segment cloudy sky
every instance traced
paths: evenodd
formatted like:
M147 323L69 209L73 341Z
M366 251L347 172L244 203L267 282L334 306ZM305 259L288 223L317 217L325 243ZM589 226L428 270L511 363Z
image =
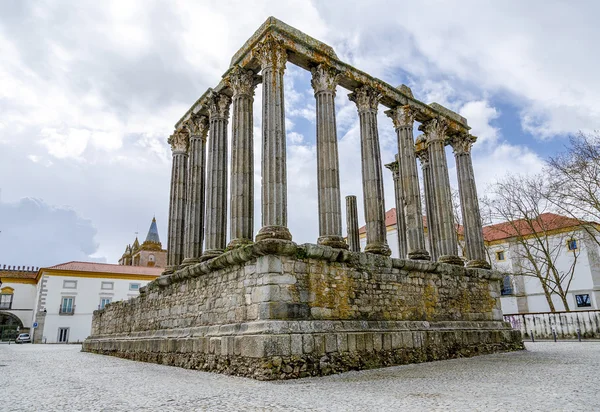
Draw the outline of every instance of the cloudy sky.
M71 260L97 260L115 263L137 232L144 239L154 214L157 219L162 242L166 246L170 164L170 150L166 141L176 121L207 88L216 85L238 49L270 14L333 47L341 59L393 85L408 84L419 101L439 103L465 116L479 140L473 154L480 195L489 183L508 172L530 173L540 171L545 158L561 149L570 133L600 128L600 83L597 78L600 3L593 1L398 1L349 2L345 1L99 1L2 0L0 10L0 264L47 266ZM285 80L288 148L289 225L296 242L314 242L318 236L317 209L314 99L308 74L288 63ZM356 109L347 99L348 91L338 86L337 104L342 195L355 194L361 199L359 139ZM390 162L397 149L391 121L380 112L379 125L383 162ZM386 209L394 206L391 175L385 169ZM255 165L260 161L260 116L255 118ZM259 114L261 87L256 92L255 113ZM455 167L450 152L448 165ZM255 189L259 206L260 189Z

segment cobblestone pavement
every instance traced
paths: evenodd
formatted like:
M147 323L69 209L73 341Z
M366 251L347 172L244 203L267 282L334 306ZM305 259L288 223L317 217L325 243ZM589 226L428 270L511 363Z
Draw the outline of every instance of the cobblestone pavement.
M0 345L0 410L19 411L158 410L163 411L188 410L301 410L354 411L403 410L483 410L487 411L544 410L600 410L600 394L598 390L600 363L600 342L537 342L527 344L527 351L508 353L349 373L326 377L280 382L263 382L153 364L141 363L100 355L81 353L79 345Z

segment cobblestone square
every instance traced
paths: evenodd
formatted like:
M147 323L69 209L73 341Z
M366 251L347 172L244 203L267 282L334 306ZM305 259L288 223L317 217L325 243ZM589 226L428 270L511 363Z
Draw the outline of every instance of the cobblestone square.
M254 410L347 411L406 410L501 411L600 410L600 396L598 392L598 372L600 368L600 342L538 342L527 344L527 351L515 352L347 373L325 377L278 382L263 382L160 365L130 361L117 358L80 352L80 345L0 345L0 387L2 391L2 411L58 411L115 411L148 410L172 411L187 410L231 411Z

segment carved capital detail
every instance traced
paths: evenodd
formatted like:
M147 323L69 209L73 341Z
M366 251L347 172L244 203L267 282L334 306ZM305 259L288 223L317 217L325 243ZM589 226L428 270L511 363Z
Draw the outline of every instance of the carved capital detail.
M234 98L240 95L245 95L253 98L256 86L260 83L261 77L257 75L251 70L244 69L239 66L235 66L231 71L226 80L227 83L232 90Z
M168 142L171 146L173 154L179 153L183 153L187 152L189 141L189 134L187 130L183 129L178 129L169 137Z
M262 42L258 44L253 51L253 55L259 62L262 70L269 68L276 70L284 70L287 59L287 53L283 41L276 39L272 34L268 34Z
M423 131L426 136L428 142L441 141L446 141L446 132L448 128L448 123L445 119L441 118L435 118L422 123L418 130Z
M393 109L388 110L384 113L392 119L395 129L402 127L412 127L417 114L417 110L409 105L399 106Z
M421 163L422 166L425 166L429 164L429 153L428 148L426 144L425 138L421 135L417 140L415 144L415 153Z
M366 111L377 111L378 104L381 97L381 94L374 89L370 87L365 85L358 88L348 95L349 99L354 102L357 106L359 112Z
M477 139L477 137L469 134L462 134L460 135L456 135L450 138L449 142L453 149L454 155L470 154L472 146Z
M385 165L385 167L391 171L392 171L394 179L399 177L399 164L398 160L397 160L393 162Z
M209 128L209 124L208 117L203 115L193 114L186 124L186 125L190 134L190 139L196 137L200 137L205 141Z
M320 92L331 92L335 97L337 83L340 73L335 69L327 65L323 64L319 64L319 65L311 69L312 77L311 82L315 95Z
M231 98L224 94L212 92L211 93L208 100L208 110L210 118L228 118L229 114L229 110L231 102Z

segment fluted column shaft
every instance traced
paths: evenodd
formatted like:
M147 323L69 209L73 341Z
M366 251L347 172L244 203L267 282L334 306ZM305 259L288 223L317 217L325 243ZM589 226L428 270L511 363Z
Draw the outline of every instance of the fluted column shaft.
M401 170L399 164L399 157L397 154L395 162L385 165L392 173L394 182L395 201L396 213L396 221L397 235L399 258L406 258L407 254L407 238L406 234L405 211L404 212L405 204L402 183Z
M403 191L404 203L404 215L406 227L406 248L407 252L406 256L410 259L429 260L430 256L426 249L425 242L419 181L416 161L415 148L413 133L413 128L415 112L408 106L402 106L385 113L392 118L397 135L398 143L398 151L401 181L401 187Z
M286 168L286 143L283 76L287 59L287 53L282 43L272 36L268 36L256 49L255 55L261 66L263 80L262 147L262 170L261 201L262 227L256 237L257 241L268 239L278 239L291 240L292 236L287 227L287 191Z
M485 248L481 218L471 154L471 150L472 144L476 141L476 137L471 135L456 136L450 141L454 151L456 164L463 225L466 250L466 256L468 260L467 266L472 267L477 267L489 269L491 267L486 258Z
M335 110L335 92L338 72L322 64L312 69L312 86L315 93L316 105L316 117L317 127L316 131L317 161L318 204L319 218L319 236L318 243L337 248L344 248L348 247L342 236L342 223L339 174L339 165Z
M205 249L202 256L202 260L213 258L223 253L226 246L227 226L227 132L229 110L231 99L226 95L213 92L209 100L208 107L210 127L209 132L207 162L206 199Z
M185 217L184 254L183 264L191 264L199 262L201 257L204 237L205 185L206 153L206 141L208 129L208 118L205 116L194 116L188 123L188 128L190 135L190 142L188 163L187 184L187 197Z
M168 141L172 149L172 166L170 196L168 237L167 254L167 268L164 273L169 273L177 269L183 260L184 236L184 219L186 196L187 164L188 158L187 152L189 139L187 132L182 130L178 130L170 137Z
M433 119L423 124L429 153L430 163L433 185L435 210L433 211L436 217L436 222L439 229L437 243L440 262L463 265L463 261L458 256L457 236L453 213L451 190L445 151L446 132L447 124L441 119Z
M360 252L360 241L358 220L357 201L356 196L350 195L346 197L346 207L347 229L347 238L349 250L353 252Z
M377 123L377 110L379 95L375 90L367 86L361 86L349 95L350 100L356 103L360 121L361 149L361 163L363 183L363 194L365 213L367 240L365 252L389 256L391 251L387 243L385 220L385 209L381 159Z
M417 142L417 155L421 163L424 187L424 192L429 242L431 259L436 261L439 257L437 250L438 227L434 211L435 209L435 192L433 189L433 183L430 166L429 153L426 146L426 142L423 140Z
M230 183L231 187L230 238L229 249L253 242L254 216L254 158L253 135L253 112L254 90L260 79L253 71L240 68L236 66L228 77L227 81L233 92L232 118L231 178Z

